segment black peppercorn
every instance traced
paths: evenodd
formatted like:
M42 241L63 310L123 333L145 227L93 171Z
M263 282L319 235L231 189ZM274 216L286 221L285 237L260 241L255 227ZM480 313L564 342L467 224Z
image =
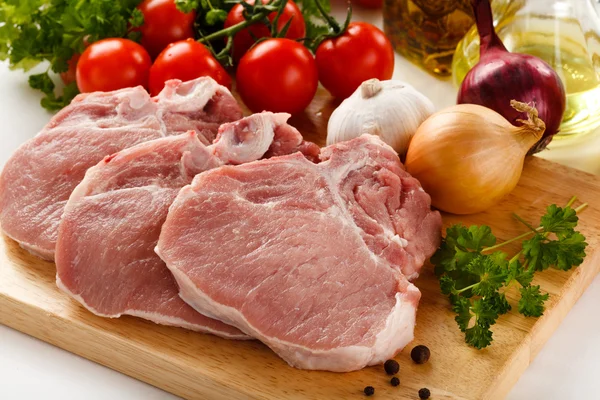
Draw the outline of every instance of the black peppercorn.
M431 394L429 389L425 388L421 388L423 389L420 389L418 393L419 393L419 398L422 400L429 399Z
M375 392L375 391L374 387L370 386L366 386L364 389L364 394L367 396L372 396Z
M393 375L397 374L399 370L399 363L394 360L390 360L385 361L384 366L385 372L389 375Z
M395 387L399 385L400 383L400 382L399 378L395 377L392 377L390 381L391 385Z
M414 362L418 364L423 364L427 362L429 360L430 356L430 351L427 346L421 345L417 345L419 346L414 347L411 352L411 357Z

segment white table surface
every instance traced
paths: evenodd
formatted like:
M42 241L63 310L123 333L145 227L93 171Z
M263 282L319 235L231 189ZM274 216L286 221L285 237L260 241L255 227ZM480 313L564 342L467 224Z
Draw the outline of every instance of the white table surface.
M0 400L57 399L65 400L76 399L109 399L113 400L138 399L175 399L175 396L11 329L0 325ZM530 399L563 400L579 398L600 398L600 313L597 308L600 303L600 277L597 277L514 387L507 399L513 400ZM0 169L12 152L23 142L35 135L47 122L51 116L39 106L39 95L28 87L26 76L18 72L9 71L5 64L0 64ZM433 100L438 109L455 103L456 91L448 81L439 81L397 55L394 78L407 81ZM545 157L600 175L600 133L572 146L562 145L545 153ZM380 13L355 10L355 19L367 20L380 25Z

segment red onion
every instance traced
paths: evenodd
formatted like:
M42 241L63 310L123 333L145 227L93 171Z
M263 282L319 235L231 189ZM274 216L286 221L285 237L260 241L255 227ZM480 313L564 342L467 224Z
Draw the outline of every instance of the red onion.
M546 130L542 138L530 149L529 154L539 152L545 148L559 129L565 109L566 99L564 87L559 77L549 64L534 56L508 52L494 30L492 12L489 0L472 0L472 5L480 38L480 61L467 74L461 86L457 100L458 104L468 103L481 105L497 111L515 126L521 126L519 119L526 120L527 116L511 107L511 100L534 104L539 113L539 118L545 122Z

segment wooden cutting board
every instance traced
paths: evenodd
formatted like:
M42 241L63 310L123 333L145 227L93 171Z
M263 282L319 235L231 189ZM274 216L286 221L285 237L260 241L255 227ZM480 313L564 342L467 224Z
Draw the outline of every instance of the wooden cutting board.
M288 366L265 346L255 341L236 342L174 328L161 326L136 318L104 319L91 314L56 288L54 264L34 258L7 237L0 238L0 319L1 323L180 396L192 399L361 399L364 386L375 386L377 399L418 399L417 390L426 386L432 391L432 399L499 399L505 396L583 292L600 270L600 178L537 158L528 160L520 185L507 199L489 212L465 217L444 215L445 226L458 222L490 225L499 239L507 239L523 232L523 227L510 217L513 211L536 223L548 204L564 205L573 194L590 204L579 225L589 244L587 258L580 267L570 272L544 271L534 281L551 295L545 315L538 319L525 318L513 311L502 317L494 328L494 344L482 352L468 347L456 325L447 300L441 294L430 265L426 265L416 284L423 293L417 318L416 339L411 346L396 357L400 364L400 386L392 387L381 366L345 374L298 370ZM305 114L291 121L308 139L324 145L325 123L336 104L326 96L319 96ZM424 365L414 365L408 351L416 344L426 344L432 351L431 361ZM515 305L515 295L509 295L509 300Z

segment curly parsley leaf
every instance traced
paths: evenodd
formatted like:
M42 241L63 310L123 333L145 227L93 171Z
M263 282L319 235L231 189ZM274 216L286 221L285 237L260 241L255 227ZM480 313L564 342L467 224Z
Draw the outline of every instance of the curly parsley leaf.
M529 261L529 265L533 267L535 270L540 271L546 269L548 264L551 260L551 255L546 251L548 247L542 246L546 239L543 235L536 234L535 236L528 240L524 240L522 243L522 251L525 259Z
M479 252L485 247L493 246L496 242L496 238L492 233L490 226L471 226L467 229L462 229L461 234L456 240L461 247L474 251Z
M568 270L581 264L585 256L585 251L587 244L583 235L573 230L573 227L566 230L560 230L557 234L558 240L549 240L545 232L537 234L532 238L523 242L523 253L526 261L534 268L539 271L554 267L561 270Z
M456 256L457 252L457 246L456 239L461 229L467 229L461 225L454 225L446 229L446 237L442 242L440 247L432 257L431 261L435 266L435 272L438 277L445 272L456 270L457 258Z
M29 78L29 83L32 88L40 90L46 95L41 101L41 105L48 110L58 110L69 104L72 99L79 93L76 83L72 83L63 88L63 92L61 96L56 96L55 91L55 85L47 72L44 73L31 75Z
M509 265L509 271L506 279L505 284L508 285L513 281L517 281L521 286L528 286L533 279L535 272L533 268L525 268L519 260L512 260Z
M142 12L138 9L137 8L132 11L132 15L129 19L129 24L134 28L142 26L144 23L144 16Z
M495 302L490 298L482 297L484 298L479 298L473 302L472 310L475 315L476 319L476 324L480 326L488 328L495 323L500 313L495 307Z
M510 306L503 294L495 293L487 297L483 297L473 301L462 296L454 296L453 311L457 313L455 319L461 331L465 333L465 341L470 345L479 349L484 348L491 344L493 333L490 328L497 320L500 315L504 314L510 310Z
M448 295L455 293L456 289L455 281L449 276L447 275L443 275L440 279L440 287L443 294Z
M321 15L315 1L319 1L324 10L329 13L331 11L330 0L296 0L296 2L302 11L306 27L306 37L313 38L318 36L328 34L330 27L325 23L324 23L320 17Z
M79 94L79 91L75 82L73 82L63 88L62 96L56 96L54 92L50 93L47 93L46 97L42 98L41 103L42 107L52 111L57 111L63 108L70 103L75 96Z
M561 208L553 204L548 207L545 215L541 218L540 223L545 232L549 232L557 234L564 232L570 232L575 228L578 222L578 216L574 209L570 207Z
M500 316L512 310L504 292L513 284L519 284L521 296L518 305L518 312L526 316L539 317L545 310L544 304L549 296L541 291L540 286L531 286L535 273L552 267L563 270L567 270L582 263L585 256L586 241L583 235L575 230L578 222L577 211L584 209L585 204L574 210L570 206L574 199L564 208L553 205L547 208L546 213L541 219L540 227L536 229L517 216L530 230L531 239L523 240L521 250L510 259L506 252L496 250L507 244L523 238L523 236L498 244L489 226L472 226L468 227L458 224L449 227L439 249L431 258L436 274L439 278L442 293L448 296L460 330L465 333L465 341L472 346L480 349L490 345L493 337L491 328Z
M489 327L477 324L470 328L465 331L465 339L466 343L478 349L482 349L490 345L493 339L493 334Z
M473 317L473 315L471 312L471 300L463 296L453 295L455 296L451 296L452 310L457 314L455 319L461 331L464 332L468 329L469 324Z
M585 250L588 245L584 236L580 232L575 232L567 237L562 238L558 241L557 262L554 264L557 269L564 270L568 270L575 266L581 265L586 255Z
M504 293L497 292L490 296L489 300L493 307L498 313L498 315L503 315L509 312L512 308L507 299Z
M55 85L48 73L42 73L40 74L30 75L28 79L29 84L32 88L37 89L41 91L46 94L53 93L54 91Z
M451 226L447 229L445 238L440 248L432 258L432 262L436 267L436 274L440 275L444 271L461 270L465 270L475 257L480 250L485 246L490 246L495 244L496 239L491 233L490 227L478 227L474 226L469 228L459 224Z
M549 297L548 293L542 294L539 285L537 286L529 286L521 288L520 291L521 297L518 304L518 309L519 313L529 317L538 317L542 315L545 309L544 304Z
M467 265L467 271L474 275L478 275L478 281L471 290L474 295L484 297L493 295L504 283L506 278L507 272L501 265L497 264L493 258L483 255L479 255Z
M141 0L89 0L84 2L79 0L0 0L0 60L8 60L10 68L27 71L43 62L48 63L51 71L58 73L68 71L68 62L75 54L83 51L87 43L110 37L127 37L130 22L134 25L141 23L140 14L133 11ZM76 95L75 86L64 87L62 96L55 93L56 87L50 90L52 78L49 74L38 74L29 81L33 88L41 90L46 96L42 101L42 105L48 109L55 110L65 105Z

